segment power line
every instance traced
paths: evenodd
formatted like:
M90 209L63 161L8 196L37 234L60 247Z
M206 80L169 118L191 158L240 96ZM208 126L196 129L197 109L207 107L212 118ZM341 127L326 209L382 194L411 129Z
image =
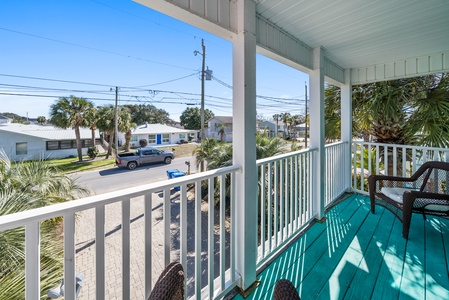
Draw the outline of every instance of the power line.
M33 34L27 33L6 28L0 27L0 30L2 30L18 34L32 37L45 40L72 46L82 48L99 52L106 53L114 55L133 59L141 61L144 61L157 64L168 66L170 67L194 71L194 69L187 68L166 63L164 63L147 59L129 55L121 53L101 49L83 45L73 43L59 40L51 38L40 36Z

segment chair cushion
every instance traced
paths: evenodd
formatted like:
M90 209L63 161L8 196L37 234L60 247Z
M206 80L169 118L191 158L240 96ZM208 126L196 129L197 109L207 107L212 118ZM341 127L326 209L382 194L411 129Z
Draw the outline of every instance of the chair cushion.
M381 193L388 197L394 201L395 201L402 204L403 202L403 193L406 191L415 190L417 191L418 189L405 188L391 187L382 187L381 189ZM424 209L432 211L438 211L445 212L449 211L449 206L445 205L433 204L429 204L424 207Z

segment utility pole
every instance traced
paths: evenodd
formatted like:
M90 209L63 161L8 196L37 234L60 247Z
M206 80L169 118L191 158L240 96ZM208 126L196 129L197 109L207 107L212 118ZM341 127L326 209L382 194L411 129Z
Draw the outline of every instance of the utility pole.
M202 39L202 65L201 84L201 141L202 143L205 137L204 130L204 121L205 123L204 116L204 101L205 81L205 64L206 52L206 48L204 44L204 39ZM201 172L203 171L204 165L202 164L201 168Z
M305 147L307 150L307 140L308 132L307 117L308 109L307 98L307 84L305 81Z
M118 88L116 85L115 92L115 119L114 117L115 128L114 133L115 143L116 159L118 156Z

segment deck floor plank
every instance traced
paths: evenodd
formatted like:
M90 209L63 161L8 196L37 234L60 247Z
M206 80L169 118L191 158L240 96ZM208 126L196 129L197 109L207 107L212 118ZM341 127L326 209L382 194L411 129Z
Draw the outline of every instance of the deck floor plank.
M430 216L425 222L420 215L413 215L409 240L402 239L402 224L390 212L379 207L376 208L376 215L369 212L369 198L359 195L353 195L332 208L326 213L327 219L325 223L316 223L293 243L257 276L262 282L247 299L271 299L275 283L282 278L289 279L297 288L302 300L315 299L449 299L449 220ZM239 294L233 299L243 299Z

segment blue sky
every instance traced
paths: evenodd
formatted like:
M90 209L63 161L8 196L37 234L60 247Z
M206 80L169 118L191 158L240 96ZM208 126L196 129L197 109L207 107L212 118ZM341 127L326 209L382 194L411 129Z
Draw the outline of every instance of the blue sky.
M1 0L0 5L0 112L11 112L30 117L48 116L49 108L59 97L73 95L91 100L97 105L114 104L115 94L111 89L119 86L119 104L150 104L167 111L172 119L178 120L181 113L191 104L199 107L201 87L200 75L201 65L201 55L194 56L194 50L201 51L201 38L206 42L206 64L213 72L214 80L206 81L205 92L205 107L212 110L216 115L232 116L232 58L232 46L230 42L159 13L129 0L80 0L76 1L38 0ZM257 95L275 99L257 98L257 113L267 119L276 113L288 112L299 115L304 109L304 83L309 80L307 75L263 56L257 55Z

